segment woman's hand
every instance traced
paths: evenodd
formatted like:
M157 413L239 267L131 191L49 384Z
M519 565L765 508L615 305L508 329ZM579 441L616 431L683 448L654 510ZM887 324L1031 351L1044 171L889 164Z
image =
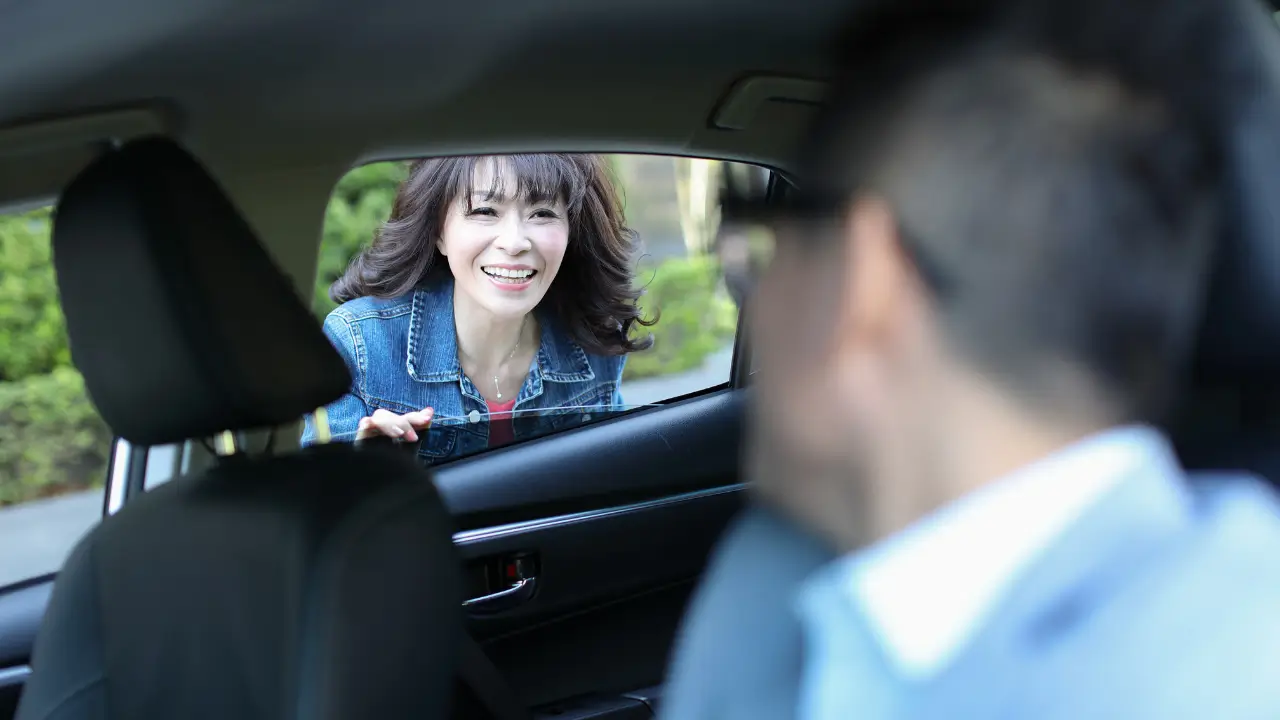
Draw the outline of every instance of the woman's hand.
M408 442L416 442L418 438L417 431L426 430L431 424L434 414L433 408L427 407L420 411L398 415L384 409L378 409L370 416L364 417L359 420L356 441L378 436L403 439Z

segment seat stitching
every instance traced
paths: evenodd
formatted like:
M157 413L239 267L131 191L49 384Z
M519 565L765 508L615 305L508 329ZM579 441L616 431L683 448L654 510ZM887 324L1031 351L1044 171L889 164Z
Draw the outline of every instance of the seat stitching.
M80 695L88 691L97 685L105 683L105 676L101 676L89 681L71 691L54 705L49 711L41 717L48 718Z

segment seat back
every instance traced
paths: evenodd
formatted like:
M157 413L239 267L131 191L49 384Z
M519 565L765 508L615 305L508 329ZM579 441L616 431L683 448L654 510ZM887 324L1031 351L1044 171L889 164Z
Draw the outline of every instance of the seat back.
M1280 204L1280 129L1280 33L1269 13L1253 0L1228 0L1235 52L1234 102L1221 107L1227 165L1226 230L1216 251L1216 263L1188 388L1169 429L1184 465L1193 470L1248 470L1280 485L1280 351Z
M76 547L59 576L32 657L33 671L18 709L21 720L53 718L430 718L447 713L461 628L459 564L452 545L450 520L426 470L401 453L341 445L324 445L281 457L226 456L210 471L164 484L107 518ZM137 444L158 444L287 422L336 398L351 385L347 370L305 307L215 183L185 151L167 140L151 139L108 152L67 187L54 220L54 255L74 358L102 415L117 434Z

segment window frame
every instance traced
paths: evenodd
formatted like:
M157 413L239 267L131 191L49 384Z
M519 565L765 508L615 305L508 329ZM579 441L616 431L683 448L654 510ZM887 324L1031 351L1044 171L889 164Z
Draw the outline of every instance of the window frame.
M189 439L181 443L156 447L157 455L169 459L162 470L150 462L152 447L136 446L116 436L109 464L104 499L104 517L114 514L141 495L153 488L190 472L194 468L212 461L212 457L199 441ZM659 400L654 407L639 408L611 422L625 422L637 415L661 412L674 403L719 392L742 390L749 386L754 356L746 307L738 307L733 349L728 378L723 382L682 395ZM745 161L718 159L723 162L735 162L750 166L766 173L766 198L768 203L775 203L794 186L789 178L777 168ZM523 441L520 445L538 443L560 436L576 427ZM457 459L463 461L491 454L492 450ZM240 447L246 447L244 434L237 433Z

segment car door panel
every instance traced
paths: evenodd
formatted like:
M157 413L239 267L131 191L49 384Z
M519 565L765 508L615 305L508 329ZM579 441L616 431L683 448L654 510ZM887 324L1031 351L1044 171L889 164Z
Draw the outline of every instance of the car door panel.
M570 522L487 537L483 531L462 539L459 548L471 564L519 553L536 553L537 592L526 602L501 613L468 615L469 628L525 704L536 705L589 692L634 690L660 682L670 646L688 597L720 531L742 504L742 488L738 487L692 493L665 501L638 504L615 512L587 513Z
M525 706L540 707L552 717L644 717L657 699L671 645L689 597L717 538L745 499L738 469L744 392L725 389L654 410L647 410L441 468L435 481L461 527L455 537L471 582L470 597L501 591L503 565L513 559L527 559L537 587L528 599L498 612L468 612L468 628Z
M566 618L562 621L532 628L527 632L480 644L493 663L505 676L514 693L525 706L550 711L569 706L584 698L631 697L662 682L672 642L695 582L689 581Z
M462 529L454 536L471 578L470 597L502 590L502 567L513 559L525 558L538 586L530 598L497 612L468 613L469 629L525 707L540 707L552 717L645 717L657 699L671 645L691 592L719 535L743 502L745 492L738 471L744 391L722 390L441 468L436 481Z
M14 714L22 685L29 673L28 663L37 630L52 591L53 581L50 576L29 581L7 589L0 597L0 718L8 718Z
M486 564L501 565L507 558L526 557L536 566L530 578L537 586L532 598L503 612L471 614L472 634L479 638L492 637L594 604L601 604L696 577L705 563L706 553L725 524L741 506L742 487L738 486L694 492L662 500L458 534L455 540L466 563L473 568Z

